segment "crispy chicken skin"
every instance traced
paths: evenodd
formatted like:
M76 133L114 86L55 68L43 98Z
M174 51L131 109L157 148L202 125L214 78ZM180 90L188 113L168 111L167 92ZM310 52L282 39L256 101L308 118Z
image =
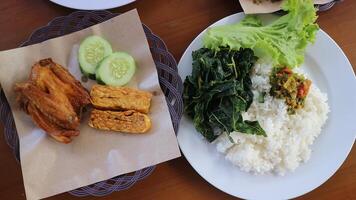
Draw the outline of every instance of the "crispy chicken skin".
M30 78L37 86L43 88L43 84L47 82L47 85L51 85L60 88L61 92L65 94L70 101L75 111L80 115L81 108L86 105L90 104L90 97L86 89L82 86L80 82L75 79L65 68L58 64L53 62L52 59L44 59L36 63L32 68L32 72Z
M51 136L58 141L64 143L69 143L73 140L72 139L71 137L80 135L79 134L79 130L70 130L64 129L61 127L53 123L36 108L32 103L27 106L27 110L29 114L32 118L34 122L37 126L41 128L48 133L50 133L49 135Z
M70 103L67 97L62 93L52 89L48 88L49 93L44 92L37 87L30 83L21 83L16 85L14 90L22 94L22 98L25 98L25 100L30 102L48 118L54 123L68 129L74 129L79 126L79 121L78 117Z
M79 135L80 116L82 108L90 103L90 97L88 93L74 77L63 67L55 63L50 59L39 60L32 68L30 76L28 81L24 83L19 83L15 85L15 90L18 94L17 99L21 108L28 114L30 115L36 125L41 128L58 141L64 143L68 143L72 141L72 137Z
M92 103L95 108L106 110L135 110L146 114L149 112L152 95L151 93L131 88L125 87L116 87L110 86L94 85L91 90L90 94L92 99Z
M89 124L91 127L103 130L108 130L129 133L146 133L150 129L151 125L151 121L149 117L145 114L133 110L123 111L106 111L94 109L91 113Z

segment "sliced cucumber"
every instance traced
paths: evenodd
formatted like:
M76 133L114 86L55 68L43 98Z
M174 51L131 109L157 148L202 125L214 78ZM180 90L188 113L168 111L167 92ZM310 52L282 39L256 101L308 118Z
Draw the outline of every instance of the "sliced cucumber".
M95 77L95 75L96 69L98 65L103 59L104 58L112 53L112 49L110 43L101 37L99 36L90 36L86 38L85 38L80 45L79 50L79 60L80 68L83 74L91 78Z
M99 76L98 72L97 74L96 72L96 78L95 76L96 80L96 81L98 84L105 85L105 84ZM100 66L100 65L99 64L99 66Z
M115 52L104 59L100 64L97 69L96 73L96 77L98 81L103 83L107 85L117 86L121 86L127 84L133 76L135 72L136 68L135 62L132 56L124 52Z

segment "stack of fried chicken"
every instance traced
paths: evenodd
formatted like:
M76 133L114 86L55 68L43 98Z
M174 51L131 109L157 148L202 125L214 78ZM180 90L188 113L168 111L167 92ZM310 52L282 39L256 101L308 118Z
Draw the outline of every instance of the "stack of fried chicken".
M79 136L79 131L80 119L83 108L90 103L90 95L86 90L65 68L49 59L41 60L33 65L29 79L29 80L23 83L16 84L15 90L18 94L18 100L21 107L26 113L30 115L36 124L56 140L63 143L70 143L74 136Z

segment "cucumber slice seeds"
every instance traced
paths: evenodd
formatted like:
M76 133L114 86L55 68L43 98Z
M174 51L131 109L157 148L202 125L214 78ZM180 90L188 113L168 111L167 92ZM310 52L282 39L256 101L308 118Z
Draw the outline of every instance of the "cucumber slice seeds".
M99 84L105 84L115 86L121 86L127 84L133 76L135 72L136 68L135 62L132 56L124 52L113 52L110 43L101 37L93 35L95 36L90 36L84 39L79 48L79 60L80 68L83 74L88 77L92 79L96 79Z
M80 43L79 52L79 60L80 68L84 75L89 77L91 78L95 77L95 75L96 69L98 65L103 59L104 58L109 55L112 54L112 49L110 43L101 37L99 36L90 36L86 38L85 38L81 44Z
M135 72L136 68L135 62L132 56L124 52L115 52L107 57L102 61L97 69L96 74L97 81L100 83L101 82L108 85L117 86L121 86L127 84L133 76Z

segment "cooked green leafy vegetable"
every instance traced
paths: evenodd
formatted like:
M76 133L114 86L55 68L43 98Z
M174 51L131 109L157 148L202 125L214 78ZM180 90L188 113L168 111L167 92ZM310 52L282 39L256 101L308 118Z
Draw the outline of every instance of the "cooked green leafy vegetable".
M312 0L287 0L283 3L282 8L289 13L280 17L271 23L264 25L260 19L254 15L248 15L240 22L236 24L214 27L208 30L204 38L205 47L213 49L217 49L221 46L229 46L233 49L247 48L251 48L259 58L267 56L273 59L274 65L287 66L294 67L300 65L304 60L304 52L308 43L314 41L318 26L315 22L317 18L315 9Z
M248 49L232 50L227 47L220 47L218 52L207 48L202 48L192 53L193 59L193 66L192 75L186 77L184 84L184 94L183 94L185 110L186 114L193 118L194 125L201 134L211 142L223 132L229 133L233 131L237 131L248 134L253 134L266 136L266 134L257 121L253 121L243 120L241 113L247 111L253 100L253 94L251 90L252 83L250 77L251 69L257 59L252 50Z

